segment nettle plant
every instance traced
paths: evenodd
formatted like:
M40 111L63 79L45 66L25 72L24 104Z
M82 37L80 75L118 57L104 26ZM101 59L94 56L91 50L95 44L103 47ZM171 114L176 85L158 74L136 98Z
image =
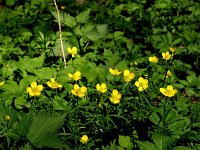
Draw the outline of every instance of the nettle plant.
M195 148L199 137L198 133L199 119L197 114L199 109L198 104L194 105L190 99L191 97L196 98L200 86L195 85L190 88L190 84L194 79L193 83L200 78L193 75L187 76L187 81L179 80L179 76L176 76L176 69L181 64L180 60L176 60L177 47L169 32L168 35L170 42L173 46L166 45L161 49L159 53L145 52L146 56L141 56L141 54L134 54L143 58L133 60L128 57L124 57L127 52L135 51L139 53L138 46L135 46L131 40L125 37L124 32L120 31L112 31L107 24L97 24L91 20L91 9L87 9L74 17L67 13L62 12L60 16L65 56L67 63L66 67L63 62L60 43L59 34L54 35L54 40L46 40L45 35L41 32L38 38L43 46L44 50L39 57L32 58L27 56L21 56L18 61L10 60L3 67L1 71L2 79L0 83L1 105L2 110L1 127L1 147L5 149L11 148L28 149L52 148L79 149L146 149L174 149L174 150ZM185 94L185 87L196 90L194 95ZM56 11L52 11L53 16L58 20Z

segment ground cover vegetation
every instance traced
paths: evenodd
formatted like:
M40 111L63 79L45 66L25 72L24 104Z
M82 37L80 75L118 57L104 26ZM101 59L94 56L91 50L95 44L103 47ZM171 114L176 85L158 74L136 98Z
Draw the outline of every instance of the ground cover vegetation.
M136 149L147 150L200 150L200 73L200 4L198 0L117 0L79 0L75 1L69 0L57 0L58 9L60 13L59 17L53 0L0 0L0 149L4 150L9 149L29 150L36 149L73 149L132 150ZM60 33L58 23L63 27ZM62 35L63 46L61 45L60 35ZM60 51L63 47L64 53Z

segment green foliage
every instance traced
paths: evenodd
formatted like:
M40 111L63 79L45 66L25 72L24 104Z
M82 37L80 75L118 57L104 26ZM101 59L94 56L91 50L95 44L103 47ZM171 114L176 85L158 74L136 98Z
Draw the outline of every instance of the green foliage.
M37 0L26 1L6 0L0 2L0 69L0 149L18 149L22 150L39 149L79 149L130 150L134 149L149 150L160 150L199 149L200 131L200 103L199 48L200 48L199 35L200 4L196 1L188 0L181 0L177 1L167 0L148 1L144 0L128 1L122 0L118 2L113 0L86 1L67 1L61 0L57 1L60 14L64 52L67 65L64 65L60 42L60 34L58 26L58 16L53 1ZM83 135L87 135L89 139L82 139ZM153 56L157 57L152 61Z

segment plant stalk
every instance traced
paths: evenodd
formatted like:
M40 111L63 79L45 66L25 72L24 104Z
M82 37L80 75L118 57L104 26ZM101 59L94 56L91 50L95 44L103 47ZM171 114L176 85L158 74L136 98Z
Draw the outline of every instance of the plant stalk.
M58 21L59 30L60 40L60 44L63 58L64 64L64 68L66 68L66 64L67 65L65 56L63 44L62 37L62 33L60 19L60 15L57 5L56 0L54 0L54 3L57 11Z

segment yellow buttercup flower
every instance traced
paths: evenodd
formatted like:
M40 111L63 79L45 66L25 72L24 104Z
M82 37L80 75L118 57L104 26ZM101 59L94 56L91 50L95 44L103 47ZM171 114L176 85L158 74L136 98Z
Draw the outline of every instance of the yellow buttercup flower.
M1 81L3 82L0 82L0 86L4 85L5 81Z
M148 88L148 80L143 78L144 77L140 77L138 80L138 81L135 82L135 84L138 88L139 91L143 91Z
M85 86L81 87L80 88L78 84L75 84L73 89L71 91L73 95L83 98L81 97L84 97L87 91L87 88Z
M72 55L72 57L76 57L75 56L78 52L77 48L75 47L71 47L73 48L67 48L68 53Z
M111 103L116 104L118 104L119 103L122 96L122 94L117 91L119 90L114 89L112 92L110 99Z
M172 76L172 73L168 70L166 76L167 79L169 77Z
M149 57L149 61L153 63L157 63L158 62L158 58L155 56L151 56L153 57Z
M36 82L32 82L31 85L32 86L27 88L27 92L28 92L30 96L40 96L41 94L42 89L43 91L43 86L41 85L37 85L37 83Z
M171 54L167 51L166 53L162 53L162 55L163 59L168 60L171 58Z
M72 74L70 73L69 72L68 77L76 81L79 80L80 80L81 76L81 72L80 71L76 71L76 72Z
M87 135L83 135L80 139L80 141L82 144L86 144L87 143L89 139Z
M113 75L119 75L123 72L118 70L119 69L115 69L109 68L109 72Z
M107 85L104 83L100 84L102 85L98 84L97 83L96 88L99 92L104 93L107 91Z
M174 86L170 85L168 86L166 87L168 88L160 88L160 92L164 95L168 97L173 97L177 92L177 90L173 89L173 87Z
M123 74L124 78L125 83L126 82L130 82L135 76L135 74L134 73L129 71L130 70L124 70Z
M172 47L171 46L169 50L173 53L175 50L176 49Z
M51 80L47 82L47 85L53 89L60 88L62 87L62 85L56 82L54 78L51 78Z
M11 117L8 115L7 115L3 118L7 121L11 120Z

